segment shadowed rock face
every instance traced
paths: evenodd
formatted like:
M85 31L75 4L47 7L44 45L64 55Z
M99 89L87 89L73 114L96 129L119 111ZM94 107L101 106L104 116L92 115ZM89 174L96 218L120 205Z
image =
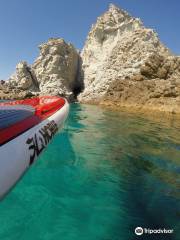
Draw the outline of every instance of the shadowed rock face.
M126 12L110 4L109 10L96 20L98 21L92 27L87 38L85 45L81 54L82 60L82 73L84 77L84 92L80 94L79 99L82 102L97 103L120 106L138 106L139 108L147 106L159 110L180 112L180 58L172 55L168 49L160 42L157 35L153 30L145 28L140 20L132 17Z

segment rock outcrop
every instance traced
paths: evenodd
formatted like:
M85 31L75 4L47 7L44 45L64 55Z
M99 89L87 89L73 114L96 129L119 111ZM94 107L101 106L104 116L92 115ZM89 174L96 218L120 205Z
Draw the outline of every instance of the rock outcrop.
M36 77L34 72L32 68L29 66L28 66L27 62L23 61L19 63L18 63L16 67L16 71L10 78L8 82L11 86L11 87L18 88L24 90L34 91L39 90L39 84Z
M73 91L76 86L76 81L78 69L78 59L79 59L77 50L73 46L72 44L68 44L62 39L51 39L46 43L39 45L40 51L40 55L32 66L39 83L39 86L41 93L46 94L59 95L69 97L73 96Z
M19 88L17 88L6 83L7 84L0 84L0 100L4 100L21 99L28 98L33 96L33 94L28 90L23 90Z
M152 30L144 27L140 19L131 17L128 13L111 4L107 12L97 19L96 24L92 26L91 30L89 34L81 55L83 64L81 75L84 80L84 90L79 97L80 102L98 103L107 105L126 106L142 108L151 108L164 111L180 112L180 58L175 56L160 42L156 33Z
M39 47L40 51L40 55L30 67L26 62L21 62L17 65L15 74L12 75L9 80L8 83L11 87L15 87L24 91L29 90L32 94L36 95L38 94L42 95L47 94L64 96L71 100L71 99L75 97L74 90L80 87L80 83L77 77L78 71L79 55L77 51L72 44L68 44L62 39L52 39L54 38L48 40L48 42L40 45Z

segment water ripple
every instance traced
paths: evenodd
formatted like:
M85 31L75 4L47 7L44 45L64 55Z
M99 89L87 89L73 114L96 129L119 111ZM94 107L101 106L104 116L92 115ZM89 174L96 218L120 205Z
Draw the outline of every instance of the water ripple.
M179 202L180 196L179 192L180 182L179 178L180 168L179 164L180 154L180 124L174 120L167 121L163 119L156 121L123 112L115 112L94 106L74 104L71 108L71 113L67 123L62 133L57 135L48 149L0 205L0 239L23 240L52 240L56 239L67 240L128 240L135 239L134 228L138 226L153 228L173 228L175 233L167 239L178 239L180 208ZM164 239L164 236L158 236L158 240ZM155 239L150 237L147 239Z

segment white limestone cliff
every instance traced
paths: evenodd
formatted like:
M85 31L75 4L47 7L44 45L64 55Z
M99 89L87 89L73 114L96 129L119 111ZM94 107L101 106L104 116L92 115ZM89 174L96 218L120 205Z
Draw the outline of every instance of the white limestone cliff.
M64 96L71 100L74 96L73 90L74 91L79 83L77 78L79 57L77 50L72 45L67 43L61 38L55 39L53 38L48 40L48 42L40 45L39 47L40 51L40 55L30 67L26 62L21 62L17 65L15 74L12 75L8 81L10 86L19 88L23 90L28 90L32 92L32 94L37 94L38 91L40 95L48 94Z
M84 47L81 54L83 64L82 69L81 76L84 80L84 91L80 94L79 99L82 102L97 103L112 105L123 106L127 105L134 106L155 105L162 106L163 104L172 106L170 110L179 109L178 104L180 93L180 86L179 82L180 76L180 62L178 57L173 56L169 50L161 43L156 33L152 29L148 29L144 27L140 19L132 17L126 12L111 4L108 11L98 18L96 24L93 25L89 33Z
M39 45L40 51L40 56L36 60L32 66L39 83L40 92L46 94L59 95L68 97L73 95L73 90L76 84L76 77L78 69L78 51L74 48L72 44L68 44L62 39L51 39L46 43Z
M8 81L11 86L15 88L19 88L23 90L28 90L32 91L38 89L38 83L34 73L31 68L27 63L28 62L23 61L19 63L18 63L16 67L16 71L9 79L9 81Z

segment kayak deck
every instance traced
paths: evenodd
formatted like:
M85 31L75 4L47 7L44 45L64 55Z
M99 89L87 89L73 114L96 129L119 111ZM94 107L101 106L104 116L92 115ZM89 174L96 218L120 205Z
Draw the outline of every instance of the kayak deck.
M46 96L42 96L44 97L38 97L30 99L21 100L2 103L0 103L0 146L4 144L26 131L34 126L38 124L52 115L63 107L65 103L65 99L58 97L50 96L52 97Z

